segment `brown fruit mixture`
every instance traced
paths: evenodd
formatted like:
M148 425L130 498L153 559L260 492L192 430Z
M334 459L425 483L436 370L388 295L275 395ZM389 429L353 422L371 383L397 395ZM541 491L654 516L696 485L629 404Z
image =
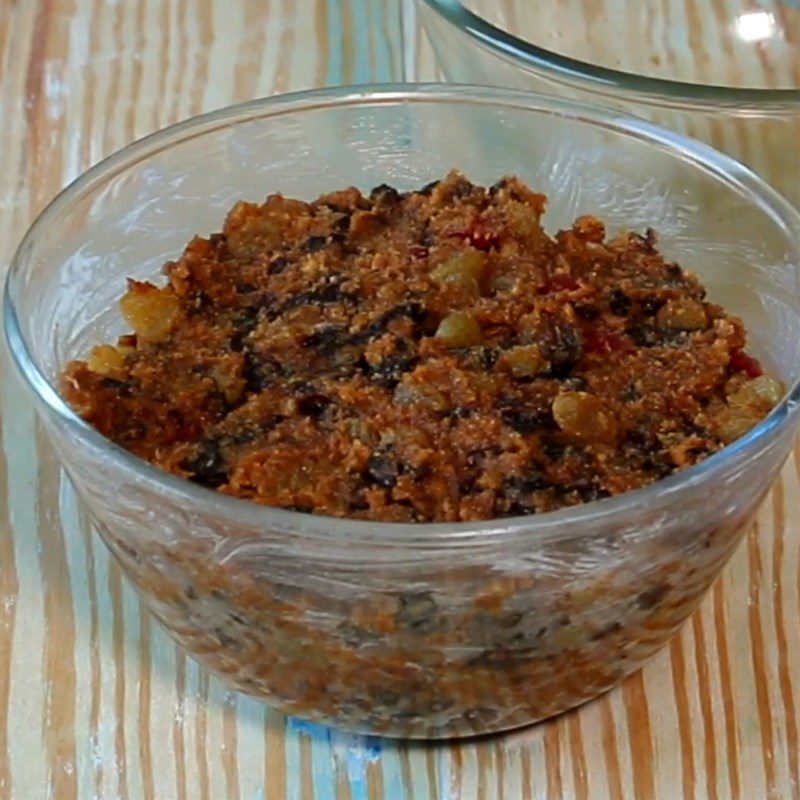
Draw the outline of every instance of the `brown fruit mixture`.
M354 187L330 193L308 203L272 194L262 205L240 202L230 211L221 233L191 240L180 259L165 265L166 287L131 281L120 308L135 333L94 349L88 360L71 362L63 376L64 395L80 415L106 436L148 461L209 488L269 505L335 516L392 521L476 520L543 512L629 491L696 463L746 432L778 402L784 390L746 352L742 322L708 301L698 280L659 253L653 231L607 238L602 221L587 215L550 238L540 224L547 199L511 176L483 189L454 171L443 180L406 194L382 184L365 197Z

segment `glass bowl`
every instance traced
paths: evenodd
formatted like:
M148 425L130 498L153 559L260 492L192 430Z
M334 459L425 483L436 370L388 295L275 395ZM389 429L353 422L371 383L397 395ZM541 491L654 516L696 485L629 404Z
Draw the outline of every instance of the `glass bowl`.
M723 2L689 2L670 0L658 4L620 0L418 0L419 13L445 78L453 81L507 86L551 93L590 103L601 102L704 141L748 164L796 205L800 206L800 6L796 0L727 0Z
M605 691L661 647L698 603L738 542L741 533L789 452L800 413L800 250L797 212L747 169L701 144L611 112L515 91L453 86L391 86L331 89L247 103L190 120L135 143L90 170L55 199L27 233L12 263L4 301L7 340L64 467L105 541L151 611L186 650L237 689L260 697L289 713L362 732L408 737L456 737L513 728L556 714ZM511 172L550 196L548 228L567 227L578 214L596 212L611 228L657 228L665 254L699 273L712 297L743 317L751 332L749 348L785 380L791 391L768 418L737 442L697 466L630 494L538 516L455 524L395 524L335 519L270 508L227 497L160 471L107 441L75 415L58 393L58 374L67 361L124 331L117 304L128 276L152 279L194 234L215 231L233 202L277 191L306 198L353 183L364 189L385 182L407 189L420 187L459 166L475 181L490 183Z

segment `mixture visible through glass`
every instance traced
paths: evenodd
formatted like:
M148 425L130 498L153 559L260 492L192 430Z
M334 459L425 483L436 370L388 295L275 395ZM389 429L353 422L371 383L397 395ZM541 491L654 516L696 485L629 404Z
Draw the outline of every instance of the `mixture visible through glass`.
M166 264L167 286L131 281L119 305L134 333L94 349L87 360L70 362L63 376L64 395L80 415L111 440L163 469L221 492L272 506L341 517L420 522L487 519L544 512L621 493L646 485L702 460L746 432L779 401L784 388L746 354L743 323L710 302L697 279L659 254L653 231L607 237L602 221L587 215L551 238L540 225L546 199L512 176L484 189L456 172L415 192L401 193L383 184L366 196L351 187L307 203L273 194L261 205L241 201L230 211L221 233L191 240L180 259Z

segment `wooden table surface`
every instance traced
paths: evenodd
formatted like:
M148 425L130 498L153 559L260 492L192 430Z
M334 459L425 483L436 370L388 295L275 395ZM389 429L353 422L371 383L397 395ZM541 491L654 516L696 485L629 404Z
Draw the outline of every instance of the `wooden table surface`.
M145 798L234 798L261 800L506 798L800 798L800 453L796 451L728 568L682 633L639 673L602 698L554 721L502 737L444 745L405 744L359 737L304 724L229 691L182 654L148 615L88 528L3 351L0 382L0 799ZM93 163L139 136L194 114L245 99L323 84L433 76L430 52L418 43L413 15L393 0L0 0L0 272L32 219L55 192Z

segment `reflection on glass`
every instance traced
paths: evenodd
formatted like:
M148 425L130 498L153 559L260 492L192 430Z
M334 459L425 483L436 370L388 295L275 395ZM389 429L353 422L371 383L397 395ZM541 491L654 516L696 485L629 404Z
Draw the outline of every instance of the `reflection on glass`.
M737 35L744 41L753 42L763 41L772 38L777 29L775 18L772 13L765 11L757 11L740 14L736 19L734 24Z

